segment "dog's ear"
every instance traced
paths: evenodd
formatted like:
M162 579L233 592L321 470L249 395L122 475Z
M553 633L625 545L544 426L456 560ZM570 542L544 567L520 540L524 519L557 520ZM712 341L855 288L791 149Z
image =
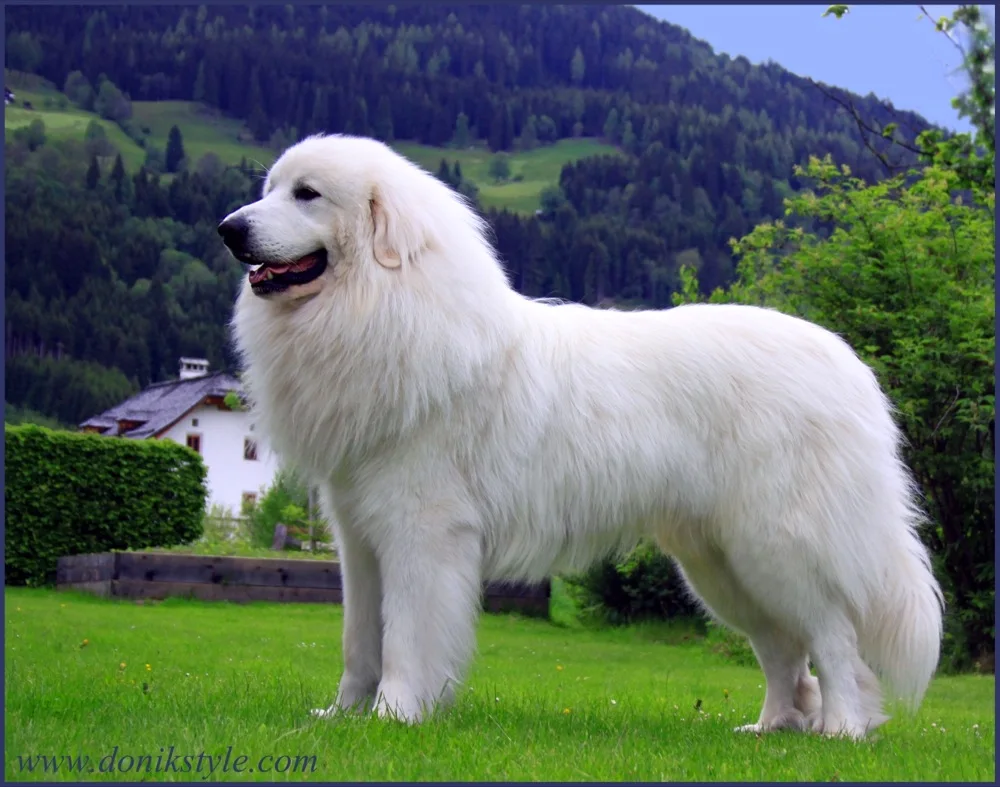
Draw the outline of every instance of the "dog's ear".
M373 228L373 251L376 261L385 268L400 268L403 260L411 251L408 235L405 230L404 221L396 212L393 207L378 191L370 197L369 203Z

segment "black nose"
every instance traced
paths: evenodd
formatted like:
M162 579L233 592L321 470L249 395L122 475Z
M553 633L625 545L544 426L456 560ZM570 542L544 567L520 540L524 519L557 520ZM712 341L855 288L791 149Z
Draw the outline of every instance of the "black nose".
M233 254L238 256L246 253L247 242L249 226L247 220L241 217L235 217L226 220L219 224L217 230L223 241Z

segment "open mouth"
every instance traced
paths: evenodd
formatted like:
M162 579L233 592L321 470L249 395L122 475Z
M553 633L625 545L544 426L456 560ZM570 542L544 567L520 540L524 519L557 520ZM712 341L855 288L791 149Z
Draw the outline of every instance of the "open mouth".
M260 296L266 296L282 292L293 286L306 284L312 281L324 272L327 266L327 251L319 250L289 263L265 263L249 271L249 279L253 293Z

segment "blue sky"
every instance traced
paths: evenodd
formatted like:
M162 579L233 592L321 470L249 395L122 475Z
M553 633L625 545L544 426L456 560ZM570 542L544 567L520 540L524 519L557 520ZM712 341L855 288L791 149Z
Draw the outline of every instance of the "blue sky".
M870 92L891 102L898 109L913 110L932 122L954 130L969 130L968 121L959 118L949 102L966 84L962 73L954 73L961 63L960 53L926 18L918 20L918 5L850 5L850 12L840 19L821 16L829 4L815 5L644 5L639 8L658 18L688 29L693 36L710 44L715 51L744 56L754 64L770 59L794 73L865 95ZM950 12L958 6L925 5L935 19Z

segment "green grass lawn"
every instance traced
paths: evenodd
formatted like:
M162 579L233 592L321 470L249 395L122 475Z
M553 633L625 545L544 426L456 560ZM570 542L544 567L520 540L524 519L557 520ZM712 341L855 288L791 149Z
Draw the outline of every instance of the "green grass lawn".
M19 768L27 756L89 757L93 768L110 754L129 757L177 755L229 757L251 772L221 772L219 758L210 777L206 758L199 773L87 773L81 778L112 780L548 780L986 780L994 780L994 677L969 676L936 678L917 717L890 720L875 740L859 743L791 733L739 736L730 728L756 718L764 692L760 670L731 665L681 629L659 625L599 631L510 616L484 616L479 628L479 650L468 682L451 711L413 728L371 717L314 721L307 711L331 700L341 670L341 607L328 605L203 603L179 600L139 604L47 590L6 589L5 776L7 780L75 779L61 758L59 773ZM293 769L295 757L305 757L295 773L261 772L260 763Z

